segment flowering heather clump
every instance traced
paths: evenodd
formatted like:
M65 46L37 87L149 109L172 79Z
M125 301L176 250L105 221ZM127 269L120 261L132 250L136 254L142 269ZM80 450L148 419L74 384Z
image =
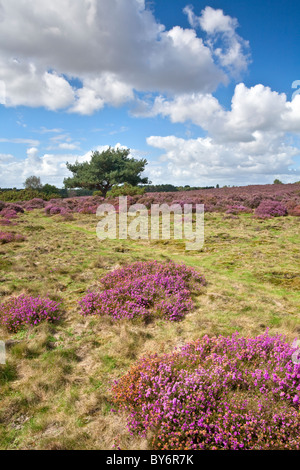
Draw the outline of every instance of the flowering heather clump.
M160 263L156 261L138 262L113 271L100 280L105 290L97 292L89 292L79 303L82 315L108 315L115 319L141 317L145 319L153 317L160 317L173 321L181 320L185 313L194 306L191 297L191 290L199 291L201 285L205 285L205 279L201 274L192 268L170 262L166 263Z
M287 215L287 211L286 208L282 203L278 201L269 200L265 200L260 203L260 204L255 211L255 215L259 217L260 218L266 218L283 216Z
M56 215L61 213L62 209L61 207L55 206L50 204L45 207L45 213L49 215Z
M268 333L252 338L240 337L237 333L228 338L222 336L211 338L206 336L171 353L160 356L156 354L140 359L113 387L114 401L121 410L129 412L128 427L131 434L136 433L144 437L150 430L152 434L151 449L168 450L233 450L300 449L299 435L300 431L300 364L293 363L292 356L295 349L284 341L280 335L271 338Z
M79 209L78 210L79 213L88 214L96 214L97 208L97 206L85 206Z
M6 203L6 208L14 211L18 213L24 213L24 211L23 207L22 207L18 204L10 203Z
M47 298L41 298L39 297L35 298L23 295L11 298L0 305L0 324L9 330L15 332L26 326L33 326L38 324L43 321L53 322L59 319L59 308L60 304L53 301Z
M242 212L243 213L247 213L251 212L251 210L242 205L231 205L233 206L228 206L228 209L226 210L226 214L231 214L236 215Z
M22 234L18 234L13 232L1 232L0 230L0 244L2 244L19 241L23 241L26 239Z
M39 198L35 198L31 200L27 202L26 202L24 206L27 211L31 211L35 209L40 209L44 208L46 203L45 202L43 199Z
M8 208L6 208L1 211L1 215L3 218L10 219L14 219L18 217L18 215L16 211Z
M8 226L12 224L11 220L7 219L0 219L0 225L3 226Z

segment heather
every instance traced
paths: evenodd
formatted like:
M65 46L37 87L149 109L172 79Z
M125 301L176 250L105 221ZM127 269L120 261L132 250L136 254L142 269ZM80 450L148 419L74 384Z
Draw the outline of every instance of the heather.
M298 215L300 202L300 184L263 185L256 185L240 187L211 188L187 191L142 193L143 191L117 188L110 192L107 202L112 205L118 210L119 195L128 194L128 206L138 203L143 204L150 210L152 204L178 204L182 207L186 204L204 204L205 212L220 212L237 215L244 213L252 213L263 218L287 215ZM65 198L53 198L45 202L38 198L22 203L25 210L44 209L46 214L50 216L69 213L96 214L97 207L105 201L96 191L94 196L71 197Z
M160 263L154 261L136 263L116 270L103 277L101 281L104 290L89 292L79 303L82 315L107 315L116 320L124 318L132 319L137 317L146 320L153 318L161 318L171 321L177 321L182 319L187 311L193 308L191 296L192 291L200 292L200 286L205 284L205 279L199 272L189 267L171 262L167 263Z
M44 321L53 322L59 320L59 303L53 301L48 298L33 297L29 296L21 295L20 296L11 298L0 304L0 324L10 331L15 332L25 327L34 326Z
M260 204L256 209L255 211L255 215L261 218L278 217L287 215L287 210L285 206L281 203L279 201L267 200L263 200Z
M2 219L0 219L0 225L4 226L8 226L13 224L12 223L10 219L4 218Z
M115 403L123 410L129 413L128 425L129 431L145 437L150 431L151 439L150 448L157 450L247 450L288 449L299 450L300 420L299 416L300 376L300 364L296 364L291 360L296 348L283 341L280 335L270 336L266 333L252 338L246 338L235 334L230 337L204 337L183 347L178 351L161 356L154 354L144 357L134 364L126 375L117 381L113 389Z
M115 441L120 448L126 450L151 449L156 446L155 429L147 430L146 439L139 431L129 432L126 425L132 411L112 412L117 408L112 391L112 385L139 364L142 358L169 356L201 338L231 338L234 332L239 331L239 338L256 338L269 329L270 338L282 333L290 347L300 335L299 217L291 216L290 210L297 211L300 186L292 185L272 185L259 187L211 189L185 192L184 200L210 204L211 211L205 211L205 242L202 250L186 251L183 240L99 240L96 235L97 215L78 211L96 207L104 200L98 197L74 197L45 201L44 207L26 210L25 202L18 204L26 211L11 221L10 227L1 227L4 232L14 231L13 223L18 222L16 232L27 238L25 242L0 244L0 303L9 302L17 296L48 298L60 304L60 321L43 321L35 326L25 326L15 332L0 324L0 341L6 341L7 364L0 366L0 449L51 450L111 449ZM200 281L188 287L194 306L186 311L180 321L169 321L162 317L140 317L118 320L109 315L79 315L78 302L89 292L106 292L117 282L120 289L125 281L116 274L138 263L154 262L165 265L171 262L191 268L207 280L204 286ZM224 214L233 206L249 207L246 197L253 206L264 200L279 198L289 213L284 217L257 218L254 214L255 207L233 214ZM235 389L226 397L233 411L233 394L238 401L235 409L248 398L249 416L257 411L259 404L255 399L253 388L263 404L261 392L253 385L249 391ZM266 401L273 416L295 410L295 404L277 397L275 402ZM129 198L130 204L142 197L163 202L181 200L184 195L177 192L173 195L159 193ZM48 215L44 208L50 204L67 209L67 215ZM249 370L258 369L265 370L270 364L254 366L248 361ZM245 414L243 408L234 418L238 424ZM191 368L183 361L183 369L190 378ZM277 442L274 448L283 447L290 441L282 439L281 446ZM107 287L100 281L107 277ZM293 391L293 384L288 383L289 388Z
M23 235L18 233L10 232L4 232L0 231L0 244L4 244L14 242L24 241L27 238Z

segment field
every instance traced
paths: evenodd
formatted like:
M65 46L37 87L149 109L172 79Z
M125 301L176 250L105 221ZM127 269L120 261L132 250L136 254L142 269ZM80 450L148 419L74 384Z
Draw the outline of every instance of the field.
M291 215L269 218L255 218L252 211L239 211L235 216L223 210L205 212L205 246L199 251L186 252L184 241L112 240L100 241L96 235L97 217L92 213L77 212L68 217L60 214L50 216L41 208L18 214L15 225L0 228L6 232L16 232L25 238L0 245L0 298L2 302L20 294L46 297L62 303L62 317L58 322L50 323L46 322L13 332L0 328L0 339L7 343L7 365L0 365L0 449L111 449L115 447L125 450L151 449L150 436L132 435L127 431L127 412L116 412L112 392L113 382L125 374L138 359L149 353L169 353L189 342L205 336L231 336L235 331L246 337L253 337L268 332L272 336L281 333L289 344L300 337L300 286L299 217ZM115 269L137 261L172 261L192 267L204 275L207 282L194 297L195 307L180 322L170 322L160 319L147 322L125 319L114 321L109 317L80 315L78 301L91 289L97 289L101 277Z

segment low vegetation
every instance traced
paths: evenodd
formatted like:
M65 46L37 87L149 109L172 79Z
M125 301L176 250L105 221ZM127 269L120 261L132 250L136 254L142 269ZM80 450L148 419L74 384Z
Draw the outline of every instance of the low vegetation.
M48 202L35 201L21 202L13 207L6 202L0 203L1 212L7 209L14 211L13 217L0 219L12 222L4 228L13 240L0 245L0 298L1 310L0 339L6 342L7 363L0 366L1 405L0 410L0 449L7 449L202 449L298 449L300 367L292 358L300 331L299 217L295 215L299 202L299 185L281 185L261 187L211 189L195 192L135 195L129 202L145 199L146 204L163 201L196 202L205 204L205 243L201 250L186 252L184 240L99 240L96 235L97 218L94 209L103 200L100 196L52 200L49 204L66 210L52 215L45 210ZM266 199L279 201L288 210L285 216L258 217L254 210ZM117 319L102 307L103 297L109 293L113 313L120 307L126 313ZM176 303L178 285L183 293L182 309L176 310L175 321L167 321ZM95 293L96 311L88 305L84 312L82 302L90 293ZM132 310L129 300L142 315L128 315ZM161 308L163 301L168 303L165 311ZM9 323L8 318L16 318L15 324Z

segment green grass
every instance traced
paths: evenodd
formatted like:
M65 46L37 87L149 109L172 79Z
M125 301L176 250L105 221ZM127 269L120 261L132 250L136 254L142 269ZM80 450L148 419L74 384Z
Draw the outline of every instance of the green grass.
M63 302L64 312L61 322L54 325L40 325L13 335L0 329L0 340L10 340L11 344L7 351L7 365L0 365L0 449L111 449L116 437L124 449L147 449L146 442L128 435L125 417L110 411L112 405L110 392L113 381L125 373L138 357L148 352L168 352L188 341L205 335L229 335L236 331L246 336L257 335L269 328L270 334L281 333L291 342L300 334L299 243L299 218L285 217L262 221L245 214L236 219L229 219L220 214L205 214L205 244L201 250L193 252L185 251L185 241L99 240L96 235L97 217L89 215L74 215L74 221L63 222L60 216L48 217L38 211L21 215L16 229L28 238L23 243L0 245L0 300L23 293L47 296ZM139 260L143 261L151 259L172 260L193 266L205 275L208 284L195 300L195 308L181 323L168 323L161 321L147 325L124 320L115 324L108 318L84 318L79 315L77 302L89 288L96 288L102 276L116 267Z

